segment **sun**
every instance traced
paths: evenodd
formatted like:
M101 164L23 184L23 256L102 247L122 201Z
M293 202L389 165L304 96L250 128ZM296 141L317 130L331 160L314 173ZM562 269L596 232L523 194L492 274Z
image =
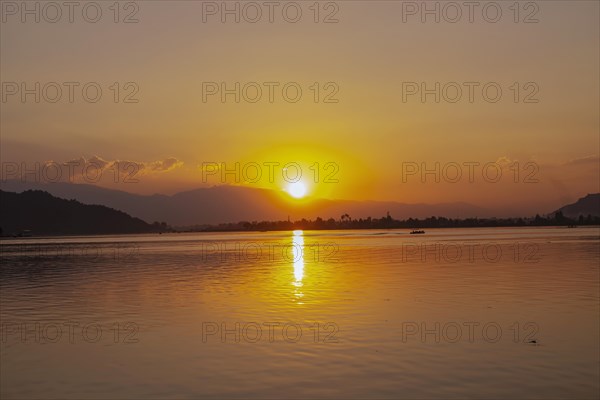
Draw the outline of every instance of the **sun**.
M305 196L307 191L306 185L302 182L300 181L298 182L290 183L287 188L287 191L292 197L297 198L301 198Z

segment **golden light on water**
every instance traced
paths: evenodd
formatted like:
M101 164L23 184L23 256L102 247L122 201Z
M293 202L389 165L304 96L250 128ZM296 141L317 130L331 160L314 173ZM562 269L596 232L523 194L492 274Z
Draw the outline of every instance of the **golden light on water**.
M293 266L294 280L292 283L295 288L294 294L296 298L301 299L304 295L302 291L303 282L304 274L304 239L302 230L294 230L292 238L292 246ZM298 304L304 304L299 302Z

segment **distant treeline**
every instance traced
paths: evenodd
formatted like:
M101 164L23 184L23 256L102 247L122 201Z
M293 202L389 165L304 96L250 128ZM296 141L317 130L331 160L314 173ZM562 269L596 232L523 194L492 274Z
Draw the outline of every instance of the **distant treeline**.
M184 229L175 229L163 222L147 223L141 219L132 217L125 213L105 206L83 204L75 200L68 200L55 197L44 191L31 190L20 193L0 191L0 236L21 236L93 234L154 233L192 231L270 231L301 230L379 229L414 229L437 228L488 227L548 226L600 225L600 216L594 215L580 216L576 219L568 218L560 210L545 217L538 215L532 218L477 218L455 219L440 217L417 219L396 220L389 215L381 218L364 218L354 219L348 214L341 215L339 219L330 218L326 220L319 218L312 220L303 219L296 221L245 221L227 224L194 226Z
M396 220L389 215L381 218L365 218L353 219L347 214L342 215L338 220L331 218L325 220L319 217L314 220L303 219L296 221L244 221L236 223L192 227L189 231L203 231L207 232L224 231L271 231L294 230L328 230L351 229L406 229L439 228L488 227L552 226L596 225L600 225L600 217L590 215L586 217L582 216L576 219L567 218L559 211L550 216L544 217L537 215L531 218L477 218L455 219L440 217L432 217L424 219L416 219Z

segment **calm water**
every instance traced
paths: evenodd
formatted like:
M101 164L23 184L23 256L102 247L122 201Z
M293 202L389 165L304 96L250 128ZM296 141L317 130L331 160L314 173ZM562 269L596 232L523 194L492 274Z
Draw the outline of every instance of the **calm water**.
M410 235L405 231L270 232L266 233L192 234L19 239L1 241L2 258L0 292L1 342L1 397L10 398L352 398L599 398L599 293L600 229L596 228L518 228L427 230L426 235Z

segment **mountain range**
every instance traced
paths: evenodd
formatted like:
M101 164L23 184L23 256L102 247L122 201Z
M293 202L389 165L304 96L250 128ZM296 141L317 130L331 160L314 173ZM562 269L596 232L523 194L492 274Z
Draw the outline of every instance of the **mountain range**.
M360 201L316 199L309 201L290 201L287 194L272 190L223 185L206 188L201 188L170 195L142 195L85 184L61 183L33 183L16 180L9 180L0 182L0 188L5 191L20 192L27 190L42 190L62 199L74 199L84 204L97 204L123 211L130 215L149 222L160 221L173 226L186 226L245 221L302 219L328 218L348 214L353 218L379 217L386 216L388 212L395 218L424 218L432 216L444 216L454 218L483 217L493 216L492 211L467 203L410 204L386 201Z
M90 202L103 201L120 206L112 208L102 205L85 204L77 200L66 200L41 190L27 190L20 193L0 191L0 233L7 235L27 235L33 231L36 235L77 234L112 234L160 232L170 230L166 222L149 224L143 220L161 219L180 222L180 227L189 226L215 225L227 220L236 222L245 221L284 221L280 214L290 210L285 208L285 202L277 192L228 186L222 186L185 192L172 196L157 195L151 196L134 195L129 193L105 189L90 185L54 184L45 186L61 193L65 197L77 197L86 199ZM382 225L389 227L395 223L404 227L401 222L392 220L387 212L395 212L401 219L443 216L444 210L460 207L473 211L472 207L453 204L429 205L411 205L389 202L352 202L318 200L318 209L326 218L340 213L341 208L359 213L352 221L348 213L341 214L340 221L352 222L358 228L362 228ZM536 216L533 225L564 224L577 221L595 224L600 216L600 193L588 195L551 213L546 220ZM263 229L281 229L281 223L247 223L231 224L238 228L247 226ZM366 223L362 223L361 206L387 216L379 220L365 219ZM479 222L485 226L493 226L497 223L512 225L516 220L503 221L493 218ZM142 217L134 217L114 208L126 206ZM335 229L331 221L318 223L318 228ZM423 222L435 227L444 226L444 219L436 221ZM480 226L471 220L470 226ZM307 208L303 212L316 212ZM590 219L589 215L594 216L596 220ZM407 217L401 213L411 213ZM225 218L223 212L229 213ZM299 224L305 226L306 222Z
M25 234L30 231L36 235L55 234L67 235L78 234L113 234L157 232L161 230L159 226L152 226L138 218L134 218L121 211L115 210L105 206L83 204L75 200L60 199L42 191L26 191L22 193L7 192L0 190L0 233L8 235Z
M575 219L581 216L585 217L589 215L596 216L600 216L600 192L595 194L589 194L585 197L581 198L574 203L562 207L556 212L560 211L566 217Z

